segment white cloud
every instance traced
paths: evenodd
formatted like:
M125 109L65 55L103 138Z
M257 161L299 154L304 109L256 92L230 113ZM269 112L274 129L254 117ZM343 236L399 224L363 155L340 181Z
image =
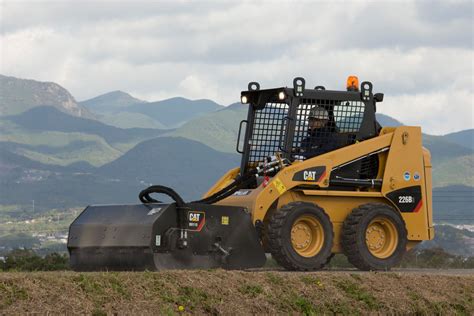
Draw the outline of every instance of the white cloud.
M379 109L408 124L421 124L428 132L441 133L473 127L473 58L472 1L452 1L447 4L443 1L417 2L402 1L378 2L353 1L349 2L231 2L227 1L191 2L78 2L8 1L1 4L0 40L1 50L0 73L8 75L56 82L66 87L79 101L113 90L124 90L140 98L153 100L176 96L212 99L222 104L237 102L240 93L250 81L260 81L263 87L290 85L294 76L306 77L309 86L323 85L331 89L343 89L346 76L352 74L373 82L376 90L386 93L385 101ZM444 119L455 100L459 119ZM415 99L418 113L409 114ZM437 102L442 100L445 106L437 107Z

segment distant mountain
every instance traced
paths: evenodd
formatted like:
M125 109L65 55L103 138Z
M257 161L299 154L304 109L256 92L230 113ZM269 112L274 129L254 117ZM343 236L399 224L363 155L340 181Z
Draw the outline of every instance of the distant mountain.
M458 255L466 257L470 257L474 256L474 232L469 230L455 227L451 225L435 225L435 236L433 240L428 241L424 241L418 248L423 249L431 248L435 248L439 247L452 254Z
M95 168L84 164L62 167L40 163L0 148L0 205L17 205L20 209L26 205L31 205L31 201L35 200L36 211L44 211L49 209L69 207L75 205L79 206L86 205L89 201L98 203L104 201L109 203L113 202L113 195L118 192L114 200L118 201L124 192L120 190L122 186L94 174Z
M387 115L379 113L376 113L376 118L379 123L382 127L396 127L401 126L404 124L397 120Z
M432 171L433 177L433 187L440 187L452 185L459 185L474 186L474 154L469 155L461 156L450 159L444 161L438 162L434 158Z
M77 103L71 94L65 89L56 83L50 82L41 82L33 80L22 79L0 75L0 115L11 115L18 114L38 106L52 106L63 112L79 117L90 118L95 117L87 109Z
M166 126L147 115L143 114L123 111L123 109L131 105L138 104L145 104L147 101L140 100L123 91L113 91L78 103L80 104L96 114L98 120L108 125L109 125L121 128L143 128L166 129Z
M423 134L423 145L429 149L431 153L433 161L437 163L448 159L474 154L474 150L464 145L453 142L444 136L435 136L431 135Z
M133 97L129 94L125 92L121 91L114 91L112 92L106 93L90 99L84 101L78 102L83 106L89 109L94 112L100 113L107 112L117 112L121 109L130 105L135 104L145 103L147 102Z
M135 128L131 129L122 129L104 124L98 121L75 117L66 114L59 111L54 107L36 107L26 112L13 116L6 117L8 120L28 130L41 131L54 131L70 133L80 132L81 133L98 135L105 139L109 143L127 142L134 139L141 138L149 138L157 136L164 132L160 130Z
M445 138L452 142L469 148L474 150L474 129L467 129L469 130L465 130L444 135L444 139Z
M218 152L200 143L182 138L173 138L163 137L143 142L115 161L100 168L95 168L89 165L77 164L63 167L39 163L0 148L0 205L30 205L33 199L38 210L76 206L85 206L89 204L106 203L138 203L138 192L151 184L161 184L172 187L187 200L199 198L219 178L229 169L238 165L240 156Z
M140 113L124 112L111 112L107 113L104 113L96 115L100 121L106 124L121 128L143 128L164 129L168 129L167 126L148 116Z
M222 109L194 119L186 123L174 131L173 131L165 135L174 136L179 136L198 141L214 149L222 152L235 153L236 151L236 145L239 126L240 121L247 117L248 105L239 104L234 104ZM242 141L243 139L245 130L242 133Z
M81 137L81 134L75 134L74 137L70 137L70 142L63 145L49 145L43 144L35 145L10 142L0 142L0 148L13 154L30 159L36 162L53 166L63 166L76 167L81 170L85 170L87 166L99 166L116 159L121 156L123 152L111 146L99 137Z
M435 222L440 223L453 223L457 225L467 224L474 225L474 213L473 209L474 197L474 187L462 185L451 185L446 187L434 188L433 191L433 217Z
M178 97L161 101L141 104L134 104L123 109L124 112L140 113L148 116L161 123L169 128L177 127L192 119L217 110L224 108L224 107L210 100L190 100Z
M151 184L162 184L173 188L187 199L197 198L207 191L214 182L230 169L239 165L240 156L236 154L229 154L216 151L198 142L179 137L161 137L141 143L116 160L99 168L97 172L108 177L119 179L127 185L135 184L136 188L133 193L134 196L139 188L144 188Z

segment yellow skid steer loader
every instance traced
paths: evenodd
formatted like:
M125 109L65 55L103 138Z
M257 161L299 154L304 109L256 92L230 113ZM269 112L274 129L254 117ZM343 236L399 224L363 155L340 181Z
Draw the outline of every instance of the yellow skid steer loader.
M358 83L357 76L348 78L346 91L326 90L322 85L309 90L303 77L294 78L292 88L260 89L258 82L249 83L248 90L241 93L241 102L248 106L248 116L240 124L236 150L242 155L240 167L230 170L198 201L186 202L171 188L159 185L149 187L138 194L142 204L126 205L88 206L72 223L69 231L68 246L71 268L82 271L105 270L146 270L208 268L244 269L264 266L267 252L282 266L289 270L319 270L337 253L344 253L352 264L362 270L387 270L399 263L404 253L422 241L433 239L431 171L430 153L422 145L421 127L406 126L382 128L375 119L376 105L383 101L383 93L374 93L371 82ZM169 195L175 202L167 205L154 199L151 194Z

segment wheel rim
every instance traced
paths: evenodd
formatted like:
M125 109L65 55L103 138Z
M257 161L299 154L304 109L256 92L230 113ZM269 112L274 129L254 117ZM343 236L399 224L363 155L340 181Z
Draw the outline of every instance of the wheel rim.
M324 241L324 235L323 228L319 220L314 217L306 215L300 217L293 223L291 231L291 240L293 249L301 256L306 257L312 257L316 255L321 249L323 245Z
M398 233L396 228L392 221L386 218L382 217L377 217L369 223L366 232L366 244L370 253L374 256L381 259L387 258L392 255L395 251L397 247L398 243Z

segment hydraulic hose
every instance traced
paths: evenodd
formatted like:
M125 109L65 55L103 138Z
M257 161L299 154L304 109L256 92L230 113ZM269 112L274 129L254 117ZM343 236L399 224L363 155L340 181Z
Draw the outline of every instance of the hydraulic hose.
M184 207L187 205L186 204L179 194L176 192L171 188L165 186L159 185L154 185L142 190L139 194L139 198L141 202L145 204L150 203L161 203L161 201L155 199L150 196L150 194L155 193L159 193L167 195L173 199L178 207Z
M255 168L250 170L246 173L235 178L233 182L212 195L202 199L190 202L191 203L196 203L213 204L233 194L240 189L246 187L254 181L256 176L266 172L269 173L275 172L279 170L281 161L272 157L268 157L268 163L263 163L263 166L259 165ZM178 193L171 188L160 185L153 185L141 191L139 195L139 198L142 203L161 203L161 201L154 199L149 195L155 193L168 195L175 201L178 208L184 208L187 204ZM282 164L286 165L289 163L285 160Z
M231 183L217 192L203 199L190 202L191 203L196 203L213 204L230 196L242 188L246 188L257 180L255 178L261 174L276 172L281 169L281 161L272 160L271 157L269 163L265 162L262 164L244 174L239 176ZM162 203L162 202L151 197L150 194L163 194L172 198L175 202L177 210L177 222L180 232L180 236L178 240L178 248L187 248L187 239L186 220L187 212L191 209L178 193L171 188L160 185L153 185L139 192L139 198L141 202L145 204L152 203Z

